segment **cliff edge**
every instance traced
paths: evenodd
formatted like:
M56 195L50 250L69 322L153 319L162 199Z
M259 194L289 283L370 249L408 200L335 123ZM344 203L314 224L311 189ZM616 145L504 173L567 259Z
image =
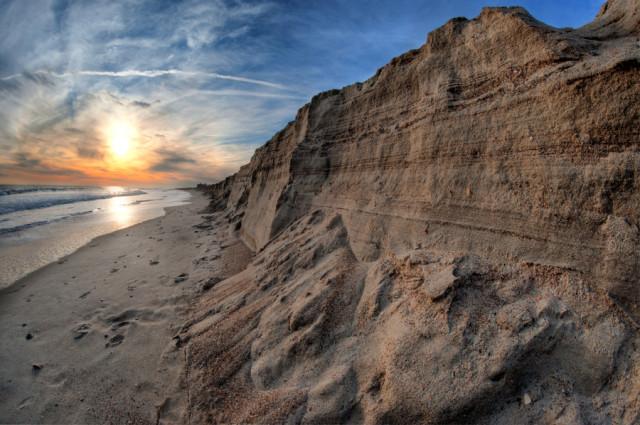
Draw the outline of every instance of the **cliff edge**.
M268 141L238 173L209 188L218 226L226 226L256 252L247 269L221 282L204 296L193 321L183 332L191 342L191 415L214 422L395 423L637 423L640 419L640 359L638 329L640 322L640 153L640 1L610 0L593 22L579 29L557 29L539 22L521 8L487 8L475 19L456 18L431 33L422 47L395 58L367 81L316 95L285 128Z

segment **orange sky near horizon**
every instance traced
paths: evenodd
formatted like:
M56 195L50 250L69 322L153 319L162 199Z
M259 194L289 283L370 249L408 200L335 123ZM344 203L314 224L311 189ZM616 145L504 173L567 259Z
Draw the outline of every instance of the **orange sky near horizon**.
M140 107L109 94L99 93L90 98L73 117L66 117L56 122L47 122L40 128L31 124L40 120L40 115L51 115L51 111L25 110L16 124L16 153L9 157L0 157L0 184L86 185L107 186L175 187L205 182L210 183L234 171L234 167L247 160L248 151L238 152L222 150L211 144L195 144L190 141L183 141L184 128L149 111L149 107Z

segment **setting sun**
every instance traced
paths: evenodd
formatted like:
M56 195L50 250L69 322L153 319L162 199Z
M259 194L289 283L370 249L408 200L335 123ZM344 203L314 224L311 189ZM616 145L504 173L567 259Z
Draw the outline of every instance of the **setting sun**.
M108 137L110 148L114 156L121 158L125 157L131 148L131 145L136 133L135 128L129 123L123 121L119 121L113 123L110 127L108 133Z

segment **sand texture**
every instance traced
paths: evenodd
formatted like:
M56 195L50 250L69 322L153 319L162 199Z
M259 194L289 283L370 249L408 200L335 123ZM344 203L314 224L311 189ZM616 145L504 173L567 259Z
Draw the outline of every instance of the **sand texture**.
M225 224L257 254L247 269L219 283L199 298L181 334L188 341L189 415L193 423L338 423L635 424L640 422L640 285L640 189L640 1L610 0L593 23L577 30L549 28L520 8L486 8L476 20L455 19L430 34L425 45L392 60L367 81L317 95L236 174L209 188L217 227Z
M197 214L202 203L171 210L167 216L97 240L62 263L42 269L0 295L1 375L0 422L324 424L640 424L640 229L640 1L610 0L593 23L576 30L550 28L519 8L487 8L474 20L455 19L430 34L424 46L394 59L365 82L318 94L235 175L204 189L212 197L207 214Z
M224 270L224 253L213 237L214 232L206 215L198 214L208 203L205 197L195 194L190 205L170 208L167 215L96 239L75 253L28 276L0 293L0 334L3 340L0 355L0 423L45 423L146 424L186 422L185 414L188 397L184 374L185 352L182 341L175 337L186 319L193 296L199 293L214 269ZM231 264L244 257L233 252Z

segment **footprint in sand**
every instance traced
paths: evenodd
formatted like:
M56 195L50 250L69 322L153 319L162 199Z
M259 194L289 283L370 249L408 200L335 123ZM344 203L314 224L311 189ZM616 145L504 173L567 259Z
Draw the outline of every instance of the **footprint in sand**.
M124 335L122 335L118 334L109 339L109 341L105 344L105 348L109 348L117 346L121 344L124 340Z
M89 324L84 323L77 326L77 327L72 330L74 340L79 340L89 333L90 329L91 329Z
M116 330L125 326L127 326L131 323L130 322L125 320L117 323L114 323L111 327L112 330Z
M176 277L175 276L174 282L176 283L180 283L185 281L189 278L189 274L187 273L181 273L181 274Z
M30 396L21 401L18 406L18 410L22 410L23 409L30 406L32 403L32 397Z
M201 257L193 260L192 263L197 266L201 264L202 263L207 261L207 257L205 256L206 257Z

